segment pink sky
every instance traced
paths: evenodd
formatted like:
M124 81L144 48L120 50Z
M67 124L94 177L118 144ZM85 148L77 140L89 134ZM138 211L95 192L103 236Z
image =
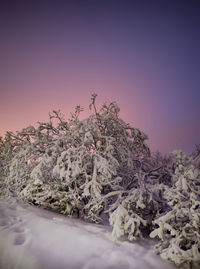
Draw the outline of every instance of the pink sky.
M47 121L48 113L54 109L61 109L68 119L70 114L79 103L85 109L84 118L89 114L88 107L92 92L97 92L99 105L106 101L116 101L121 109L121 117L135 127L139 128L149 136L149 146L153 151L158 150L166 154L175 149L182 149L189 153L195 149L195 145L200 142L200 128L199 119L200 111L199 68L200 56L199 49L200 45L199 30L200 23L199 14L195 5L188 5L183 2L181 6L174 4L166 4L165 8L158 4L152 6L136 4L136 1L95 1L86 0L84 4L80 1L62 4L43 6L36 1L34 5L29 3L2 7L0 21L2 28L0 38L0 136L4 135L7 130L18 131L29 125L33 125L38 121Z

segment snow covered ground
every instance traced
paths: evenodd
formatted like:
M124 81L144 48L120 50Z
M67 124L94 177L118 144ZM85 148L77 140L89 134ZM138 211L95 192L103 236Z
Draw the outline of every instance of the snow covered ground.
M0 200L0 269L94 269L165 269L170 269L175 268L171 265L166 263L157 255L153 254L153 245L152 241L146 240L140 243L118 242L113 242L111 235L111 228L104 226L86 223L77 219L72 219L38 208L11 201L8 202Z

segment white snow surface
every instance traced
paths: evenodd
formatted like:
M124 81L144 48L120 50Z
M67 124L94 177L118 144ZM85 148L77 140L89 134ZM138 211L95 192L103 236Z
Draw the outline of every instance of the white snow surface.
M153 245L156 243L151 240L145 240L140 242L132 243L126 241L114 242L111 236L111 228L107 226L92 224L76 219L69 218L46 210L28 205L23 205L15 200L9 201L0 200L0 269L141 269L171 269L176 267L165 262L157 255L153 251Z

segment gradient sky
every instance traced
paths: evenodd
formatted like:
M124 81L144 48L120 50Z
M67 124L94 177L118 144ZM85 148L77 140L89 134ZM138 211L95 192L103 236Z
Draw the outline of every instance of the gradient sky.
M126 121L148 134L149 138L148 144L153 151L158 150L165 154L175 149L181 149L190 154L200 142L200 37L200 9L197 1L163 1L125 1L110 0L104 1L87 0L77 1L38 1L5 1L0 7L0 136L4 135L7 130L18 131L29 125L33 125L38 121L46 121L48 117L48 112L54 109L61 109L68 119L71 113L78 104L85 108L83 117L87 116L91 93L97 92L99 105L105 101L116 101L121 109L120 116Z

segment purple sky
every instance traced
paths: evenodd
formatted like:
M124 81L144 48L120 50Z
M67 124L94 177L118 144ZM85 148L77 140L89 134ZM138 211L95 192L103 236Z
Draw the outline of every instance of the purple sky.
M48 119L48 112L54 109L61 109L68 119L70 114L79 103L85 110L82 116L87 116L91 93L97 92L99 105L105 101L116 101L121 109L121 117L135 127L139 128L149 135L149 146L153 151L158 150L165 154L175 149L181 149L188 153L192 152L200 141L200 74L200 9L197 1L161 1L147 1L87 0L75 1L5 1L0 7L0 136L4 135L7 130L16 131L31 124Z

